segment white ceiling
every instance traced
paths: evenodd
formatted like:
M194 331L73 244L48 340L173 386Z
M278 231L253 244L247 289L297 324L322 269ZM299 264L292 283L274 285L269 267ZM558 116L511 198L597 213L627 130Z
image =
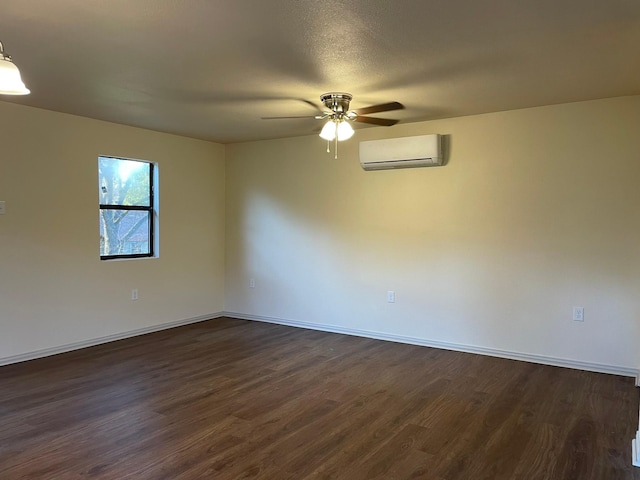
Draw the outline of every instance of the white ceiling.
M317 111L302 100L318 103L320 94L334 90L353 93L352 109L395 100L405 104L406 110L377 115L409 122L609 97L640 94L640 1L636 0L129 0L3 0L0 15L0 40L19 67L32 94L25 97L2 96L1 100L224 143L304 135L318 131L321 122L311 119L261 120L261 116L314 115Z

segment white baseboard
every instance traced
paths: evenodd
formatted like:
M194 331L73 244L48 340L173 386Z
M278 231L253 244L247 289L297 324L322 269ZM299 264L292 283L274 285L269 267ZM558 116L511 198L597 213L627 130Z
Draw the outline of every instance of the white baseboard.
M233 318L271 323L295 327L363 337L395 342L491 356L496 357L595 372L635 377L637 386L640 386L640 372L634 368L565 359L469 345L431 340L417 337L411 337L372 331L348 328L330 325L234 312L218 312L211 314L175 321L88 340L7 357L0 357L0 366L36 359L101 344L198 322L219 318L225 316Z
M234 318L264 322L309 329L389 341L400 343L416 345L490 356L514 360L518 360L547 365L632 377L636 378L636 385L639 385L640 373L636 368L579 361L526 353L503 350L477 346L431 340L423 338L398 335L315 323L234 312L224 312L224 316Z
M0 357L0 366L26 361L49 356L106 343L132 337L172 328L202 321L218 318L223 316L222 312L200 316L182 320L175 321L120 333L79 342L64 345L13 356L5 357Z
M639 446L640 440L640 432L638 432L636 437L637 438L632 440L632 457L633 465L636 467L640 467L640 449L639 451L640 445Z

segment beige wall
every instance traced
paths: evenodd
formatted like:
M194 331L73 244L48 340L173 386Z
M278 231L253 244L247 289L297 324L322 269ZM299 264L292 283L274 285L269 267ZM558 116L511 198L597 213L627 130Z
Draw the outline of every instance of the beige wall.
M0 360L42 350L216 313L223 310L224 292L224 146L6 103L0 102L0 200L6 201L6 214L0 217ZM103 262L99 260L98 229L97 155L112 155L146 160L158 163L160 182L160 257L155 259ZM132 288L139 289L139 301L131 302L130 297Z
M356 330L631 369L640 367L639 283L640 251L640 135L640 97L630 97L378 128L359 129L352 141L341 144L339 160L325 153L326 144L315 136L232 145L224 146L0 102L0 199L6 202L7 213L0 216L0 360L225 311L285 321L307 322L325 328ZM158 162L160 175L160 258L103 263L98 259L97 155L121 156ZM450 136L449 163L444 167L375 172L362 172L357 155L358 141L438 132ZM585 323L570 320L573 305L585 306ZM397 303L386 304L386 290L396 290ZM130 301L131 288L139 289L140 300ZM249 278L256 278L256 288L249 288Z
M637 369L640 365L640 134L640 97L636 96L418 123L358 130L353 140L340 145L339 160L325 153L326 144L316 136L231 145L226 148L226 310L244 315L310 323L323 327L359 330L587 363L618 369ZM443 167L373 172L360 170L357 148L360 140L433 133L449 135L450 144L449 164ZM585 323L572 322L572 306L585 307ZM397 303L386 304L386 290L396 291ZM255 278L256 288L249 288L249 278Z

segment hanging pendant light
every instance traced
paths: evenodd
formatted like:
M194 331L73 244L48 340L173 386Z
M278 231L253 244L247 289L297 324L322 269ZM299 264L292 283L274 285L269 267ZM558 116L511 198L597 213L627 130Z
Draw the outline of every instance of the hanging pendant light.
M4 47L0 41L0 94L9 95L25 95L30 93L30 89L27 89L21 78L20 73L17 67L13 62L10 55L4 54Z

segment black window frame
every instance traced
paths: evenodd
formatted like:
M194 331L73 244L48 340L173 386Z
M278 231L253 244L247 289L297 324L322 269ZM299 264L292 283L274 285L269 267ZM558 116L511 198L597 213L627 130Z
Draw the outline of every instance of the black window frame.
M155 186L154 182L155 174L155 166L153 162L104 155L100 155L99 158L106 158L125 161L135 161L149 165L149 206L131 205L99 204L99 210L119 210L142 211L147 211L149 220L148 222L149 228L149 253L144 253L120 254L116 255L100 255L100 260L127 259L155 257L154 250L155 252Z

